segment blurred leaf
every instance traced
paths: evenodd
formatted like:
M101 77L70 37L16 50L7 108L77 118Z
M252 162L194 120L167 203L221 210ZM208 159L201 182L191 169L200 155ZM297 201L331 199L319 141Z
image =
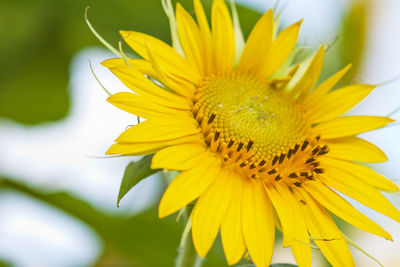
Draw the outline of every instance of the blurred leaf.
M31 124L47 121L53 121L63 118L68 112L70 101L68 90L69 74L69 64L73 56L83 47L91 45L100 45L86 26L83 16L85 7L91 4L92 8L89 15L95 26L103 36L114 44L119 40L118 29L135 29L159 35L163 40L168 38L166 18L162 14L160 0L136 1L125 1L89 0L81 1L59 0L39 0L35 1L25 0L17 0L15 1L0 1L0 34L7 37L7 41L0 42L0 106L0 116L10 118L19 122Z
M94 230L104 242L104 248L105 252L110 251L131 262L130 266L172 266L174 256L176 252L176 247L179 242L180 230L181 226L175 222L172 218L161 220L157 218L157 209L153 208L134 216L118 215L113 215L102 213L87 203L65 192L42 192L40 188L29 187L21 183L7 179L0 179L0 189L13 189L45 202L71 215L83 222ZM156 250L157 257L153 257Z
M5 178L0 177L0 190L10 189L18 191L51 205L83 222L97 233L103 242L104 251L99 263L95 266L119 266L112 264L107 264L107 262L114 261L116 257L119 262L131 262L127 266L173 266L174 260L177 254L177 250L181 234L183 230L183 224L177 223L174 215L164 219L159 219L157 215L157 208L155 207L134 216L118 215L111 215L99 211L87 203L65 192L43 192L42 189L28 186L22 183ZM218 249L214 249L208 255L203 267L223 266L227 266L224 258L220 241L213 245Z
M153 155L146 155L136 162L130 162L126 168L124 174L120 187L117 202L117 206L119 206L120 201L131 189L133 187L140 182L140 181L157 172L161 169L151 169L151 163Z
M372 7L371 0L351 0L345 11L341 22L338 29L337 41L329 50L326 54L324 65L320 79L321 82L344 67L352 62L352 67L342 80L335 88L336 88L346 85L354 79L359 72L363 60L367 39L367 28L370 15L370 11ZM332 40L327 40L327 42L333 41L336 37L332 36ZM360 83L359 80L354 82Z
M59 0L40 0L34 1L24 0L0 1L0 35L4 37L4 41L0 42L0 117L6 117L25 124L34 124L46 121L54 121L65 117L70 106L70 98L68 89L70 61L75 54L83 48L91 45L102 46L85 25L84 16L85 7L90 6L89 19L95 28L108 42L116 47L118 42L121 38L117 30L134 30L147 33L169 43L170 37L167 18L163 12L160 0L135 1L123 0L110 1L106 0L87 0L81 1ZM246 36L260 14L250 9L239 7L238 12ZM182 0L181 3L192 13L193 7L192 0ZM208 12L211 0L204 0Z
M87 203L65 192L43 192L38 188L30 187L21 183L8 179L0 177L0 190L9 189L18 191L49 204L71 215L84 223L95 231L103 241L104 255L108 261L111 255L115 255L120 261L131 262L126 266L172 266L175 258L183 226L182 224L176 222L175 218L171 216L164 219L158 219L156 207L150 209L134 216L118 215L112 215L103 213L97 210ZM224 259L219 255L208 255L206 266L224 266ZM107 266L104 262L100 265Z
M14 266L10 263L12 262L10 262L5 259L0 258L0 267L11 267Z
M344 64L353 63L352 68L347 76L349 80L358 73L363 57L366 44L367 36L366 37L367 29L367 23L369 16L369 10L371 6L371 0L353 0L351 4L348 13L345 15L343 23L342 28L340 51L342 55L341 58Z

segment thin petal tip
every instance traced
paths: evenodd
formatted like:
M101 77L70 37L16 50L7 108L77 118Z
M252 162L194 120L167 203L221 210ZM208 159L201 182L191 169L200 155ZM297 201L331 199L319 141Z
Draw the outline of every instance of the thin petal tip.
M165 206L165 205L162 204L162 200L159 205L158 213L158 217L161 219L166 217L171 214L173 213L169 211Z
M389 117L387 117L388 121L388 124L395 122L396 122L396 120Z
M112 103L115 98L115 94L108 96L106 100L107 102Z
M177 15L179 11L180 12L185 11L185 10L182 5L178 2L176 4L176 11Z
M193 233L193 230L192 232L193 244L198 255L203 259L205 258L209 250L210 249L204 248L206 247L201 246L199 241L197 241L197 239Z
M108 68L109 64L110 61L114 59L107 59L103 61L100 63L101 65Z
M304 20L304 18L301 19L294 24L295 25L301 26Z
M116 152L113 144L105 153L105 155L115 155L120 153L117 153L117 150Z
M119 30L119 34L123 37L121 38L125 38L129 36L132 32L131 31Z

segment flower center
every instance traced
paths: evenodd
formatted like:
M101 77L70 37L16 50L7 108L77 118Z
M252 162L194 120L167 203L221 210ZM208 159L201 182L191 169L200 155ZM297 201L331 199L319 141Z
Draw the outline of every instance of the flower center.
M291 185L300 186L305 179L312 180L318 174L324 171L319 165L318 157L330 152L328 146L320 144L320 138L316 136L310 138L311 128L307 123L294 101L286 93L267 82L248 75L233 72L228 74L206 77L198 88L193 99L194 104L192 110L194 116L199 123L201 131L210 150L220 155L222 164L227 167L240 172L246 177L254 179L262 179L268 182L282 181Z
M227 142L231 140L241 141L247 144L251 139L254 143L251 149L253 154L259 157L265 157L270 160L278 154L285 153L297 143L301 143L307 135L309 128L306 124L302 114L293 101L283 91L272 88L269 83L244 74L233 73L229 74L209 77L203 80L202 86L198 88L196 96L200 105L199 110L206 118L211 118L215 113L215 118L212 127L214 131L220 131L220 138Z

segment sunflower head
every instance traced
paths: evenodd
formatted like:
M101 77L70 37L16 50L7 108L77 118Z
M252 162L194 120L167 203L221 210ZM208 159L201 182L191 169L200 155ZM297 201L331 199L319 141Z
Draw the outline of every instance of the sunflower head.
M199 0L194 0L195 19L178 4L174 15L170 3L166 6L171 24L175 49L154 37L134 31L121 31L123 38L142 58L125 60L120 58L107 60L103 64L134 92L113 94L108 100L117 107L147 120L128 129L117 138L106 154L135 155L154 154L152 167L181 171L165 192L159 207L160 218L169 215L195 201L195 206L191 215L193 241L199 255L204 257L212 245L219 231L228 263L233 264L239 261L247 250L256 266L268 266L271 260L276 226L284 235L284 246L290 246L299 266L311 266L311 237L333 266L354 266L354 262L343 235L330 217L332 213L359 228L391 240L390 235L337 194L336 190L400 222L400 214L378 190L397 191L398 187L389 180L357 162L381 162L387 159L380 149L356 135L382 127L393 121L389 118L374 116L344 116L376 87L368 84L348 85L332 90L351 67L346 67L323 82L317 85L324 58L324 46L299 65L290 63L299 32L301 21L290 26L277 34L272 9L260 18L243 46L237 18L232 22L230 12L222 0L213 0L210 25Z

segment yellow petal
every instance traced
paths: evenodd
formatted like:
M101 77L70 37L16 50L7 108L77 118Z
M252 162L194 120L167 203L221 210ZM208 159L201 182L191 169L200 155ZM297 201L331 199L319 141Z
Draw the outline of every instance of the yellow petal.
M180 138L185 136L192 135L196 134L200 132L200 128L198 126L197 121L191 118L184 119L180 117L179 121L171 119L172 120L150 120L144 121L140 123L129 128L120 135L115 141L119 143L135 143L152 142L156 142Z
M318 80L320 75L323 63L324 57L324 46L321 46L314 56L305 72L302 77L295 85L290 93L293 97L299 96L297 97L301 100L311 92Z
M190 98L194 95L195 89L193 83L189 82L173 73L162 65L162 62L159 60L154 52L154 47L149 43L145 41L145 47L146 45L147 52L149 59L148 59L156 73L159 78L159 81L165 85L170 89L186 97Z
M336 215L354 226L363 230L390 240L392 240L392 238L389 233L388 233L379 226L357 210L348 202L332 190L327 187L321 183L317 181L312 181L304 183L304 189L318 201L322 205Z
M326 210L304 191L296 189L295 194L301 204L300 205L303 209L308 229L315 242L332 266L350 267L355 266L355 264L351 253L342 234Z
M233 197L234 187L234 180L240 179L241 177L232 176L229 171L225 169L221 169L219 176L215 178L215 180L211 186L201 195L196 203L192 213L192 233L194 246L199 255L204 258L211 247L216 237L222 221L226 214L232 198Z
M367 141L357 137L346 137L344 138L328 140L323 141L329 145L329 157L333 157L345 160L364 162L374 163L383 162L387 161L388 159L383 151L373 144Z
M123 58L113 58L112 59L108 59L102 62L101 64L106 67L110 69L119 68L126 68L126 67L130 70L134 70L150 76L156 78L156 73L153 68L151 64L147 61L143 59L128 59L129 66L128 67Z
M260 76L266 79L280 67L284 63L286 59L290 54L296 44L302 20L296 23L283 30L278 36L272 43L271 48L267 57L264 61L260 67L258 72Z
M191 64L197 67L197 69L202 76L204 73L204 64L203 59L205 55L204 53L204 49L199 28L198 27L192 17L192 16L187 13L182 6L178 2L176 12L178 31L180 42L186 57Z
M154 56L162 67L167 70L170 74L181 78L192 83L196 84L201 78L195 67L186 61L180 54L167 44L158 39L146 34L133 31L120 31L121 35L128 44L130 46L141 56L147 60L151 59L146 48L146 43L150 45L154 51L153 50Z
M311 266L311 253L310 240L303 215L297 202L289 188L284 184L280 183L276 183L275 188L271 187L267 187L267 192L279 216L283 229L284 241L284 245L290 245L294 256L298 265L301 267L306 266Z
M192 143L187 144L182 144L166 148L159 151L155 154L152 160L151 168L156 169L182 170L185 170L193 168L199 165L205 158L210 156L209 153L206 153L206 148L204 144L198 143L199 144Z
M233 26L231 18L228 10L224 2L220 0L214 0L212 7L212 30L214 41L214 62L217 73L230 71L233 69L235 58L235 39Z
M388 179L371 169L365 166L358 164L350 162L332 158L326 157L321 157L319 160L321 161L322 165L326 165L330 168L336 168L347 172L353 176L379 189L390 192L395 192L399 190L398 186Z
M330 187L354 199L368 207L377 211L399 222L400 222L400 212L377 190L372 186L356 178L349 173L345 171L335 168L326 168L325 173L321 176L321 180Z
M107 150L106 155L114 155L118 154L123 155L139 155L150 154L154 153L159 150L169 146L185 143L199 143L203 142L203 137L199 134L197 135L192 135L179 138L165 141L154 142L138 143L129 144L123 143L118 143L113 145Z
M257 267L268 267L271 261L274 242L275 231L274 221L271 204L263 185L261 181L255 180L245 182L244 185L242 209L242 224L245 243L251 258Z
M351 67L351 63L344 68L335 74L330 77L322 83L313 91L311 95L309 95L302 105L304 109L305 110L306 110L320 102L327 93L339 82L348 71Z
M242 31L238 13L237 10L236 5L233 0L230 1L230 5L232 16L233 24L235 39L235 67L236 67L240 60L241 55L245 46L245 42Z
M231 203L226 215L222 221L221 228L221 237L224 251L228 264L231 265L235 264L242 258L245 251L245 247L242 230L242 224L241 211L243 192L243 177L237 176L233 172L230 177L233 181L233 193L234 197L232 198Z
M213 66L213 46L212 42L213 42L209 25L202 5L200 1L201 0L194 0L194 7L198 24L199 24L200 31L202 38L201 36L202 43L203 41L205 56L204 60L205 70L205 74L209 74L213 72L214 67Z
M311 265L311 251L310 238L308 233L307 228L302 226L300 229L296 229L296 238L292 244L291 245L291 249L294 257L299 267L310 267ZM304 217L304 214L300 214L301 212L298 208L295 210L298 214L296 218ZM304 224L305 226L305 222L301 222Z
M292 244L294 237L295 224L294 223L296 220L294 216L292 203L290 203L290 198L288 201L286 195L284 195L286 192L285 188L281 184L277 183L276 188L271 185L266 186L266 191L278 215L282 229L283 237L283 247L289 246ZM277 188L282 192L283 193L278 192Z
M316 123L328 120L333 119L343 114L348 111L356 105L367 96L376 86L361 84L357 84L348 86L335 90L327 95L318 103L314 106L310 107L310 109L306 111L306 116L311 123Z
M159 209L159 217L162 218L171 214L186 206L188 204L200 196L218 176L220 171L220 161L213 157L209 157L196 167L182 172L176 177L168 187L160 202Z
M273 13L271 8L260 18L250 34L247 40L246 44L242 53L238 68L240 71L254 73L267 56L272 42L274 22L273 21Z
M151 99L154 102L161 105L178 109L191 109L192 105L193 105L189 98L181 96L175 93L166 90L157 85L151 81L142 73L132 67L127 66L126 64L122 64L115 66L117 64L113 64L113 66L108 68L125 84L125 85L137 94Z
M276 185L279 193L282 197L282 201L286 200L291 207L292 213L292 217L294 225L294 239L291 245L291 248L296 261L300 267L306 267L311 266L311 251L310 240L305 221L304 215L301 209L300 204L293 195L293 194L288 187L280 183ZM289 218L286 219L289 220Z
M322 139L331 139L343 137L356 135L365 132L377 129L385 126L390 123L395 121L387 117L373 116L347 116L345 117L341 117L320 123L312 129L321 135Z
M185 111L173 109L153 103L148 99L142 96L139 96L132 93L126 92L121 92L110 96L107 99L108 102L121 109L132 114L148 119L153 118L157 118L169 116L176 117L189 117L193 116L190 111Z

